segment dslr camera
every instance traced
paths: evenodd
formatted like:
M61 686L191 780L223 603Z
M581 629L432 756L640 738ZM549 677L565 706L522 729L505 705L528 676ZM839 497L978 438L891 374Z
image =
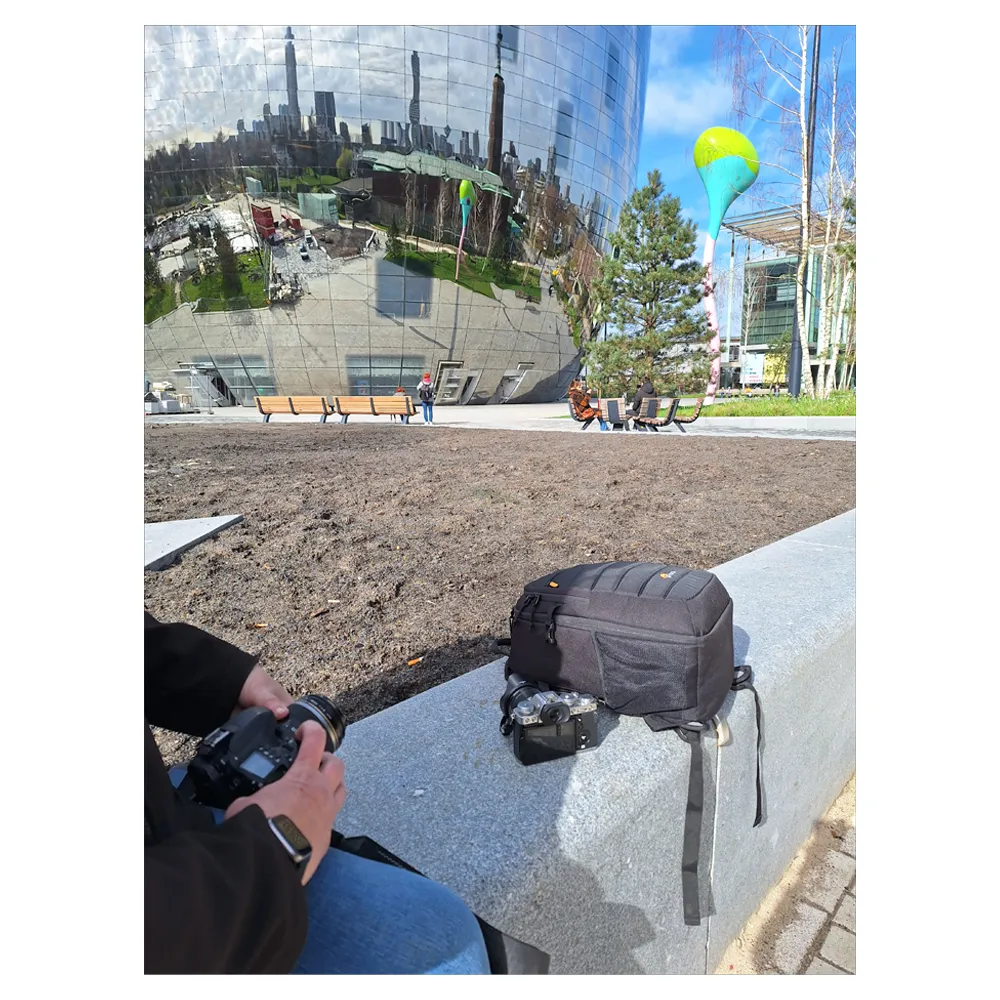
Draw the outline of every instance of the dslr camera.
M250 795L282 777L293 763L300 747L294 735L301 724L307 721L318 722L326 733L326 751L335 752L343 742L345 731L343 712L329 699L319 694L309 694L290 704L287 718L279 723L271 710L259 707L242 710L201 741L194 757L188 764L187 773L179 788L182 795L205 806L225 809L238 798Z
M508 678L506 689L499 703L503 714L499 730L505 735L513 735L513 753L522 764L529 765L568 756L597 745L597 698L580 692L551 690L545 683L529 680L513 672Z

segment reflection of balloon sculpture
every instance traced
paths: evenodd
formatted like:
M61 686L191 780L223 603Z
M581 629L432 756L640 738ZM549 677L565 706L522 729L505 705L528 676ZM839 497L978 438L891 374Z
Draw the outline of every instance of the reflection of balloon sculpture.
M459 185L459 198L462 214L462 228L457 256L455 281L458 280L462 249L467 226L472 207L476 199L475 190L472 182L464 178Z
M707 404L713 403L720 379L721 369L719 325L712 280L712 267L716 242L724 216L735 199L753 184L759 172L759 162L756 151L748 138L735 130L722 127L713 127L702 133L696 141L694 149L694 161L708 194L710 217L703 261L707 269L704 280L705 290L705 309L712 337L708 348L712 357L711 372L704 399Z

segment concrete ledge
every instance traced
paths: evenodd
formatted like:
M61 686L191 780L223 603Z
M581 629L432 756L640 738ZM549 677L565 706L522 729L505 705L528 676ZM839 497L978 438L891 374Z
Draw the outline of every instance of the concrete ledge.
M682 916L680 866L690 749L673 733L652 733L643 721L600 710L601 747L571 758L525 769L498 730L504 660L499 660L350 726L342 750L350 792L337 828L348 835L368 834L425 873L451 887L487 921L553 954L552 973L704 973L711 970L855 770L855 511L850 512L718 567L716 571L734 599L737 663L752 663L764 713L763 775L766 822L754 830L756 731L751 693L730 694L721 713L732 730L731 744L719 748L705 737L706 796L702 853L703 915L702 927L685 927Z
M170 565L183 553L228 527L241 522L244 516L240 514L150 523L144 524L144 570L157 571Z
M702 422L707 427L723 429L822 431L843 431L856 432L856 417L848 416L723 417L712 417L704 415L711 411L707 408L692 427Z

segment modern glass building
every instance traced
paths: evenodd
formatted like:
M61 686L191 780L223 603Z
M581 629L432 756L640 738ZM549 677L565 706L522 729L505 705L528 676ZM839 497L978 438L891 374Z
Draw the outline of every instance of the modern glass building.
M436 380L441 403L558 399L579 369L581 332L572 305L592 270L636 177L650 40L649 27L481 26L283 26L146 27L145 118L146 380L183 386L193 370L218 402L252 403L253 394L358 394L412 390L425 370ZM463 240L458 187L467 179L476 197ZM456 283L456 251L461 240L463 257Z

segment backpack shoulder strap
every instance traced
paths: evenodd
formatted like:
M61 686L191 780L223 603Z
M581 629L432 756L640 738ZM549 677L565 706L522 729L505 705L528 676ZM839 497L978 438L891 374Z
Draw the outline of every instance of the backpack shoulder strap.
M682 861L682 896L684 923L689 926L700 926L700 907L698 870L704 802L704 780L701 735L705 724L691 723L692 728L678 727L675 732L691 747L691 761L683 838Z

